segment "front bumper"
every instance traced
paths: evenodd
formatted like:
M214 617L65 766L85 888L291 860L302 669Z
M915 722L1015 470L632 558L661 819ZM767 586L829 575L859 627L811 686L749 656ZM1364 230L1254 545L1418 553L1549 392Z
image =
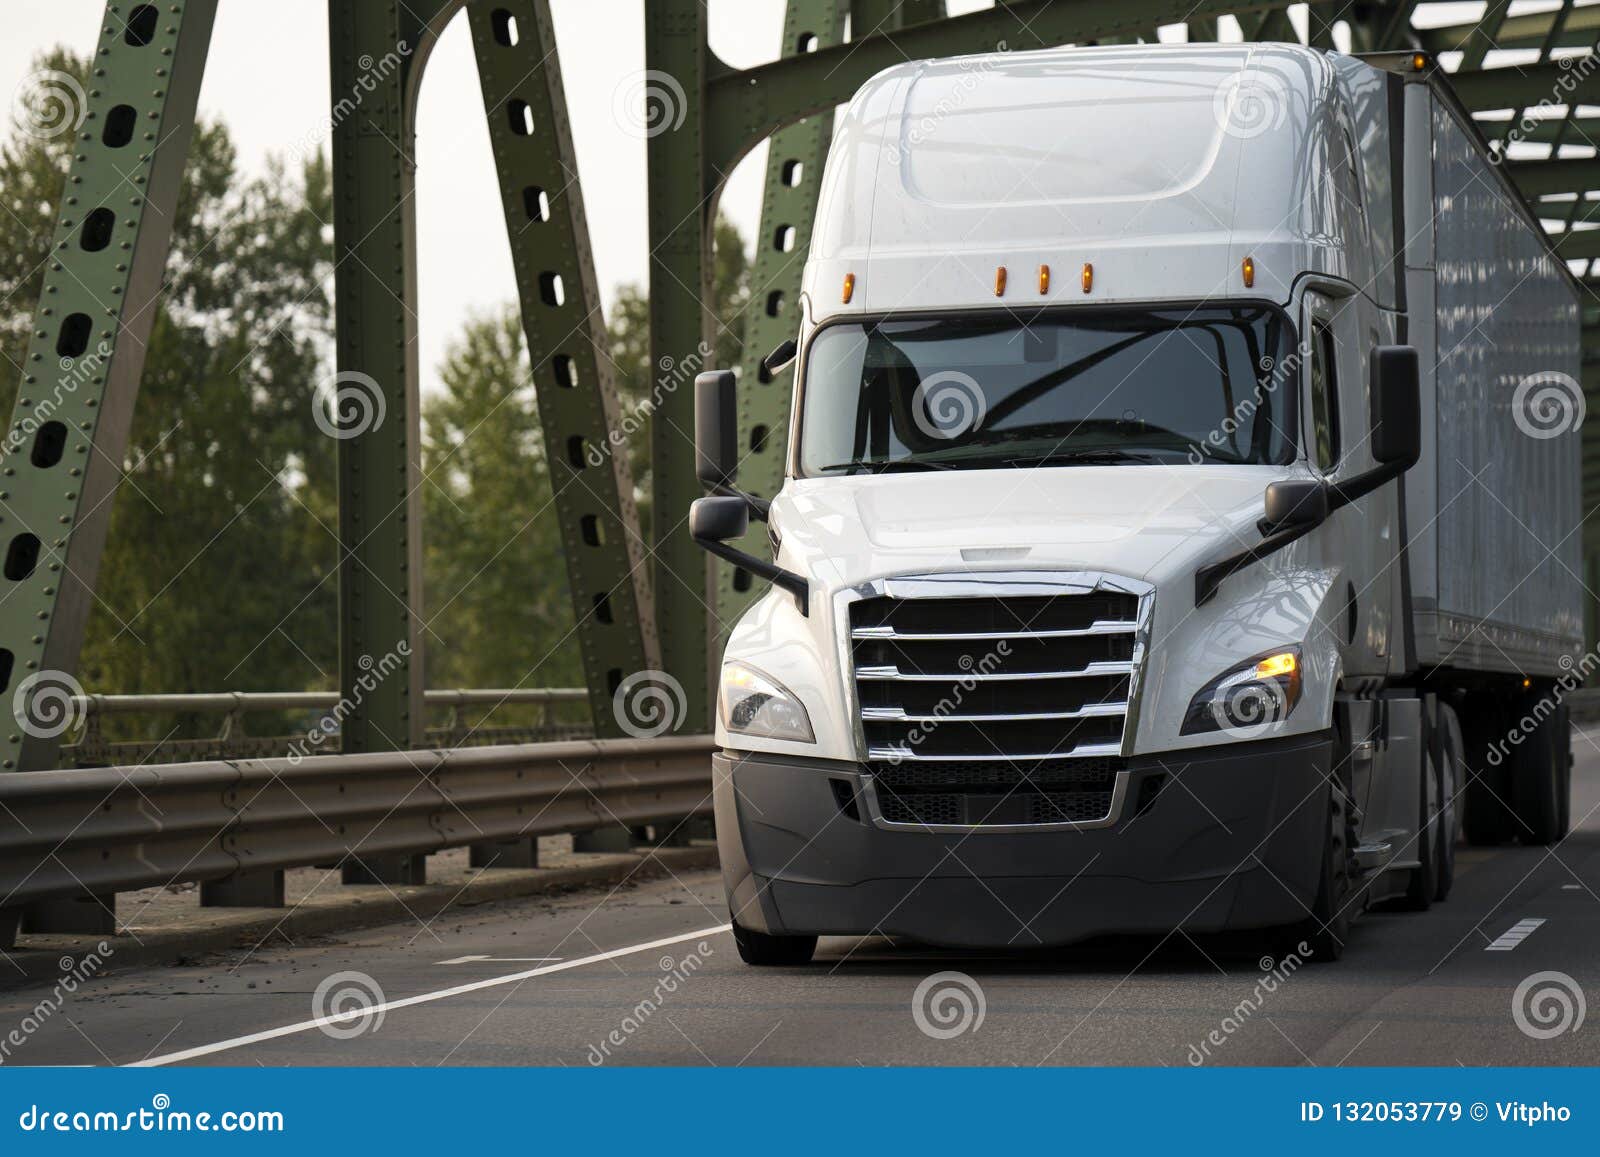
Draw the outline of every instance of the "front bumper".
M715 809L722 868L732 910L741 926L776 934L884 934L952 947L1023 947L1064 944L1098 934L1241 929L1290 924L1305 917L1314 900L1327 830L1330 738L1325 734L1132 758L1118 809L1104 826L1072 830L910 829L876 822L866 804L864 769L857 764L725 751L714 756ZM1164 775L1160 791L1148 803L1144 780ZM854 819L844 806L856 800Z

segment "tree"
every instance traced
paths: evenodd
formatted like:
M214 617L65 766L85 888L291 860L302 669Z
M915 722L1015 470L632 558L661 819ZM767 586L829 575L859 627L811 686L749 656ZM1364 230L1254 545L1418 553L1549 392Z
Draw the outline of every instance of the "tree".
M649 303L647 291L634 282L617 287L608 330L620 401L625 413L649 405L652 393L658 388L688 389L695 373L705 369L738 367L742 355L746 312L750 305L749 262L743 239L733 222L719 213L713 229L713 306L717 327L714 355L702 362L696 350L675 355L675 362L693 358L692 373L662 371L651 365L649 341ZM649 541L651 472L649 436L642 431L627 443L642 530Z
M78 671L90 691L174 691L332 686L335 679L335 442L316 431L313 394L326 370L330 306L322 287L331 263L331 190L328 164L319 156L292 173L278 164L262 179L241 181L227 128L202 121L194 133L174 223L163 293L154 318L132 429ZM70 134L40 139L19 131L0 148L0 183L7 211L0 218L0 404L10 413L69 159ZM36 60L36 70L68 73L87 85L87 63L59 49Z
M470 321L440 367L445 392L428 398L425 408L424 464L425 656L428 684L439 687L573 686L583 682L559 529L518 308L508 305Z

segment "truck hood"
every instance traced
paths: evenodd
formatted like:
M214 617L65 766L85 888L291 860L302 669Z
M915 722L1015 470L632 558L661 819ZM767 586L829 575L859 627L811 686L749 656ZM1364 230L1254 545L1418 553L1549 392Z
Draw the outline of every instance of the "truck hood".
M774 522L783 540L782 561L835 589L895 573L1002 567L1092 569L1157 581L1161 572L1216 551L1218 540L1254 542L1266 484L1286 473L1282 467L1193 465L1066 466L792 480L773 504Z

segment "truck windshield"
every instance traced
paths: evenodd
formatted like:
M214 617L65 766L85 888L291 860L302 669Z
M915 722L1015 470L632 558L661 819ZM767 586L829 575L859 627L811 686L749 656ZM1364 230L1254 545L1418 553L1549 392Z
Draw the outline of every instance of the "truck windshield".
M1267 305L1048 313L1026 320L1015 315L901 319L827 325L816 333L806 354L801 437L801 472L807 476L912 470L1115 464L1283 464L1296 455L1294 337L1286 315Z

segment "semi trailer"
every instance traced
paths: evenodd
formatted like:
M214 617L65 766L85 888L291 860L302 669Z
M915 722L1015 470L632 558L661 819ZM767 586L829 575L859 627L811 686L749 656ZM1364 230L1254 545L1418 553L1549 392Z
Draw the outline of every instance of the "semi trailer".
M823 934L882 935L980 949L1064 944L1099 934L1278 930L1321 961L1339 956L1357 914L1376 903L1423 909L1450 893L1457 840L1553 844L1567 832L1570 756L1563 692L1585 672L1579 554L1579 323L1576 284L1433 61L1424 55L1354 56L1287 45L1182 45L1069 49L905 63L870 79L841 116L829 155L803 279L798 333L765 360L776 382L794 368L785 479L771 496L738 489L737 390L782 388L711 370L696 379L696 470L710 494L692 504L689 533L704 547L771 586L731 628L717 679L714 815L738 949L750 964L805 963ZM767 551L741 543L752 519L766 521Z

